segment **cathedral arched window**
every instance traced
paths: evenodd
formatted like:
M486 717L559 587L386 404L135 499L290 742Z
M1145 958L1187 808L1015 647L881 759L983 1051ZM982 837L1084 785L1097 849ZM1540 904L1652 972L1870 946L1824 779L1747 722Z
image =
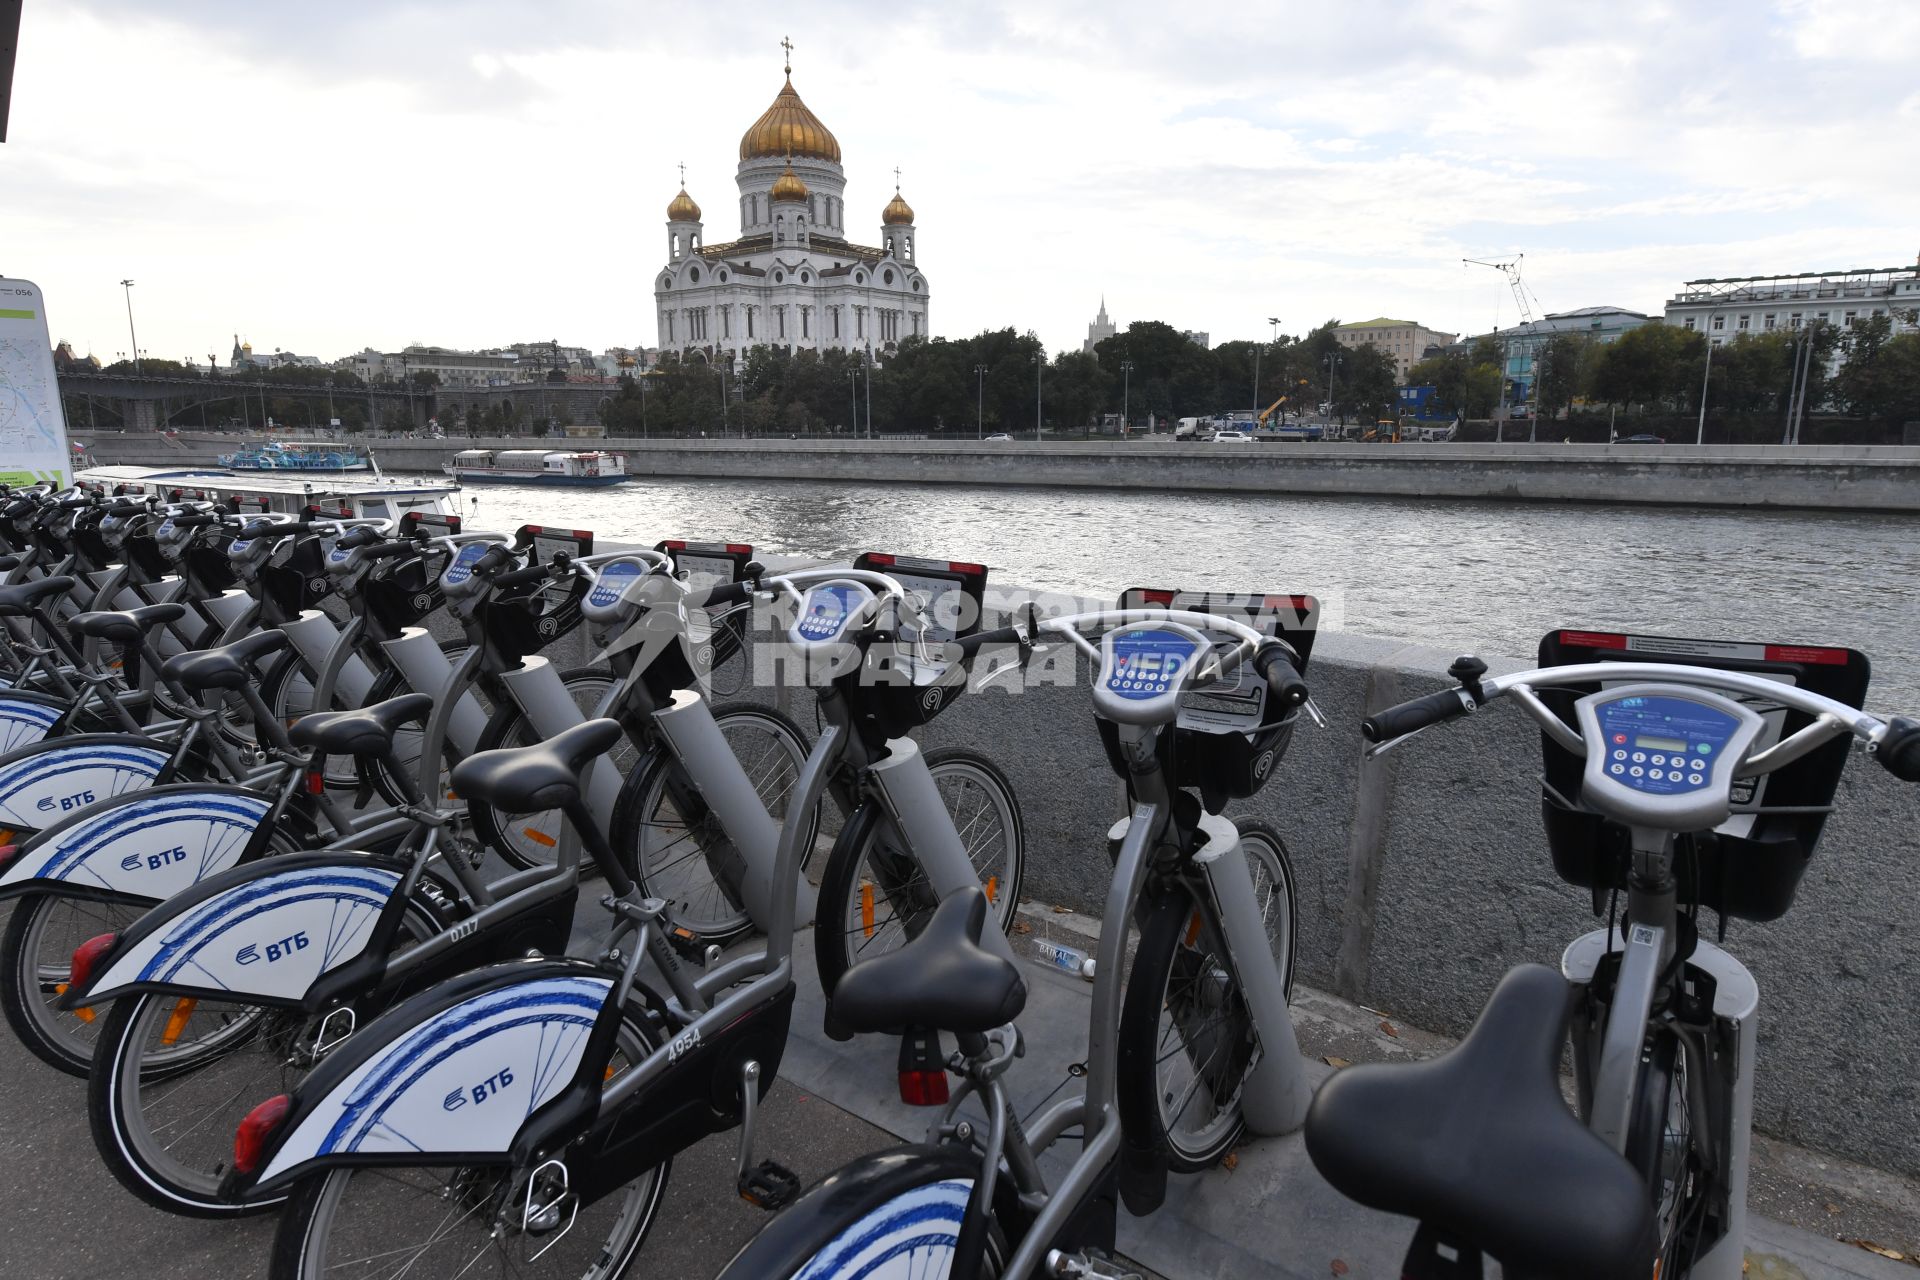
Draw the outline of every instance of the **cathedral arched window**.
M691 282L697 284L701 277L700 269L696 266L691 268L689 274Z
M856 284L864 285L866 282L866 277L863 271L859 273L856 273L855 280Z
M811 278L808 272L803 271L800 276L800 281L802 284L806 284L810 283Z
M661 290L669 290L672 286L672 282L670 277L663 277L660 283Z
M729 277L727 271L723 269L718 273L718 281L723 284L727 282Z
M775 283L783 283L785 278L784 276L784 272L780 270L775 270L773 278Z
M890 286L894 283L894 274L892 270L888 268L883 275L883 283Z

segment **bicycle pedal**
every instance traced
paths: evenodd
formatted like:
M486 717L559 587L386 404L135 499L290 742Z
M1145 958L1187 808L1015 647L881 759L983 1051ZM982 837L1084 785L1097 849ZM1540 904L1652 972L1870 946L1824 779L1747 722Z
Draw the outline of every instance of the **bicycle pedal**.
M705 948L697 934L681 926L670 925L663 929L664 937L668 943L683 960L705 967L707 962Z
M774 1161L763 1161L754 1168L741 1175L736 1184L740 1198L757 1207L770 1212L782 1209L799 1195L801 1184L797 1174Z

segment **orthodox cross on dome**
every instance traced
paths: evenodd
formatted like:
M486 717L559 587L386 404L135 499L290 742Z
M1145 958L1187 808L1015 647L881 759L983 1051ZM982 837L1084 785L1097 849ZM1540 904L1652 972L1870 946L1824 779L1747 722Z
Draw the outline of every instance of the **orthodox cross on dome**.
M784 51L784 63L783 70L789 77L791 73L791 53L794 47L789 38L784 36L780 44Z
M678 166L680 178L680 184L684 189L685 185L685 166L684 162L680 162Z
M892 169L896 179L896 193L898 194L900 189L901 175L901 170L897 165Z

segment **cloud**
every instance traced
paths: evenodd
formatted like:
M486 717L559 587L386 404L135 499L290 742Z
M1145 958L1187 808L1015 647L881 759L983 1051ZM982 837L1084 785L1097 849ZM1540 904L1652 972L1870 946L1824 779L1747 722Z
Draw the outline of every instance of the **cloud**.
M416 339L472 347L550 337L597 347L655 342L651 281L664 255L663 211L683 162L714 242L733 236L735 146L780 85L780 37L794 37L795 85L843 144L854 238L874 241L896 163L916 211L936 333L1033 327L1056 349L1077 346L1102 291L1120 322L1157 317L1227 339L1264 333L1270 313L1298 329L1331 316L1408 315L1441 329L1484 328L1506 296L1498 276L1458 260L1525 251L1528 277L1548 310L1605 302L1654 311L1683 279L1907 258L1920 172L1920 131L1887 127L1918 102L1899 59L1920 6L1785 0L1757 18L1749 6L1543 6L1523 0L1239 7L1172 22L1164 6L1124 0L1097 10L1042 3L924 6L822 0L803 15L766 4L692 10L662 24L610 0L548 0L535 15L510 0L423 0L268 7L231 0L75 0L26 10L10 142L0 150L0 270L39 279L61 335L111 353L126 320L115 280L132 275L142 336L157 355L223 349L232 335L327 357Z

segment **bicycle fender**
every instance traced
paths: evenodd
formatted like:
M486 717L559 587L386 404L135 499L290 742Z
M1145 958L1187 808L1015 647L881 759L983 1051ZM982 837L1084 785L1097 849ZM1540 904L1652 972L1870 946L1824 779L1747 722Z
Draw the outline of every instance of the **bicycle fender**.
M146 737L127 734L89 734L37 743L0 755L0 823L17 830L39 830L98 801L152 786L172 755Z
M66 712L66 702L53 696L26 691L8 690L0 694L0 752L10 752L42 741Z
M57 890L80 896L107 896L157 902L237 863L263 831L273 805L271 797L236 785L185 783L138 791L95 803L29 839L0 877L0 898L31 892Z
M888 1258L932 1246L951 1245L958 1237L979 1168L979 1158L946 1146L909 1145L863 1156L831 1173L770 1221L721 1272L717 1280L760 1280L796 1278L827 1280L867 1275Z
M361 1030L325 1060L295 1091L291 1107L271 1138L251 1191L284 1184L319 1164L505 1162L516 1134L528 1116L572 1083L588 1039L613 986L610 977L582 961L531 960L495 965L448 981L406 1002Z
M299 1005L317 980L363 953L377 936L375 927L403 881L404 865L355 853L318 853L278 856L231 868L163 901L126 929L87 986L67 993L62 1007L81 1007L137 991L158 991L208 997L242 994L276 1003Z

